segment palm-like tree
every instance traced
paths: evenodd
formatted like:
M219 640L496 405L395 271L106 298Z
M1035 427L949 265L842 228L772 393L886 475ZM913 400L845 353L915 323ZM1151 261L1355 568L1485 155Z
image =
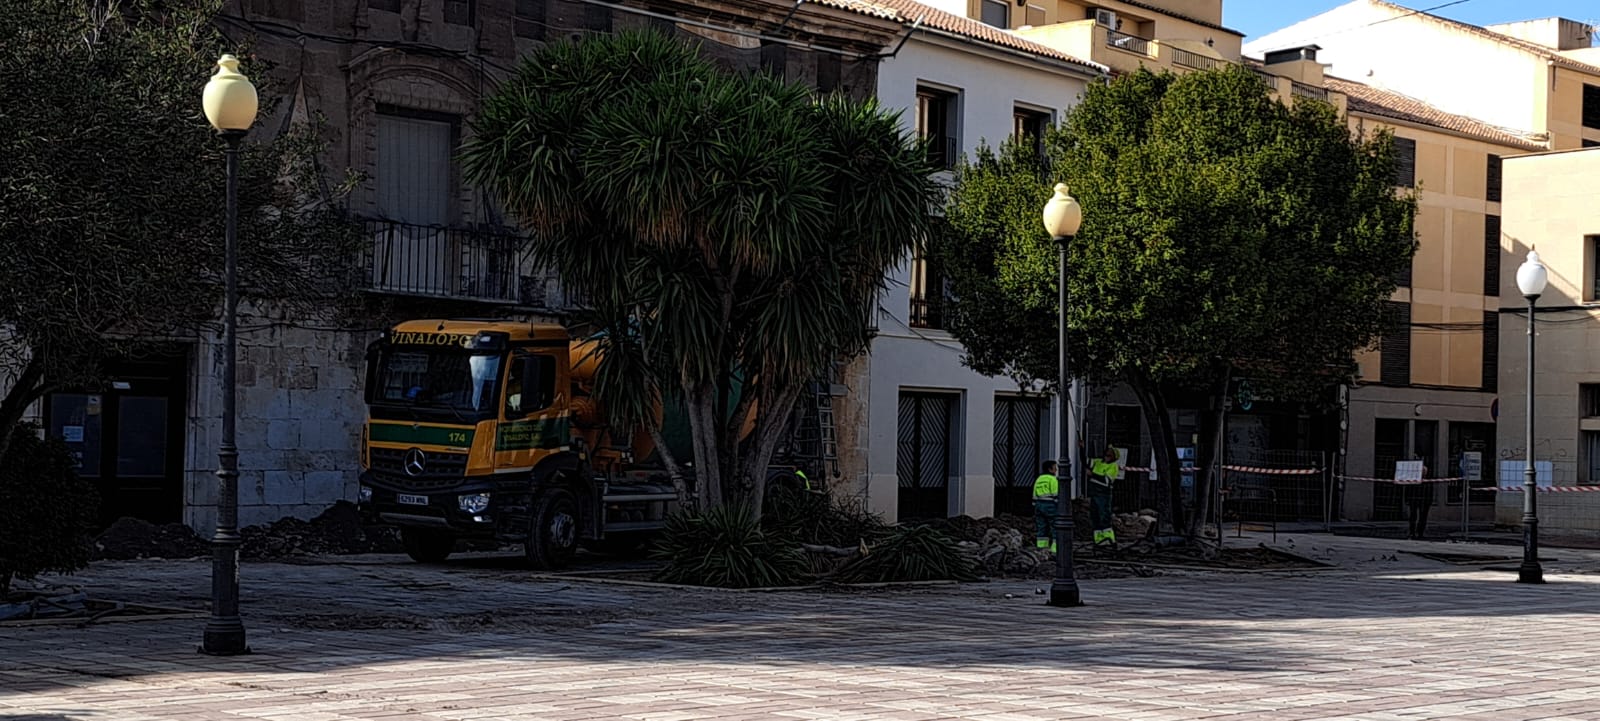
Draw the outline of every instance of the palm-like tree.
M760 509L765 471L786 430L788 417L803 389L834 361L865 351L870 317L886 271L926 235L935 194L926 153L893 114L868 101L816 96L807 88L765 75L724 72L702 58L693 47L648 31L550 45L526 59L516 75L487 101L464 151L468 179L495 191L532 234L532 257L555 268L564 283L586 298L602 352L596 391L620 427L654 423L654 408L663 397L680 397L687 411L693 443L696 505L711 506L737 497Z

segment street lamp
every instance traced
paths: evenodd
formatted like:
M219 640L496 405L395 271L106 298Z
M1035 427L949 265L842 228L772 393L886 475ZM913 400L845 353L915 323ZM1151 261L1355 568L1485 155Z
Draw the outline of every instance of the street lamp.
M1518 572L1518 582L1535 584L1544 582L1538 551L1537 516L1537 483L1534 457L1535 367L1535 308L1537 300L1545 290L1548 282L1548 274L1537 253L1530 250L1525 261L1519 268L1516 275L1517 286L1527 301L1527 355L1525 447L1523 531L1523 559Z
M224 322L224 353L221 439L218 452L219 493L217 503L217 524L212 543L213 553L211 617L205 628L201 652L213 655L235 655L249 653L245 630L239 614L238 558L241 539L238 530L238 453L236 442L236 344L238 292L237 287L237 185L239 145L253 123L259 106L255 88L238 69L239 59L227 53L217 61L217 70L205 86L202 102L206 117L226 144L225 295Z
M1057 553L1056 573L1051 588L1049 606L1070 607L1082 605L1073 565L1073 511L1071 501L1077 469L1076 449L1072 442L1071 421L1072 403L1067 343L1067 312L1068 290L1067 259L1068 248L1082 223L1082 207L1070 196L1066 184L1054 185L1054 194L1044 207L1042 217L1045 228L1057 244L1059 261L1058 273L1059 299L1058 319L1059 345L1058 427L1061 449L1069 456L1065 464L1058 460L1058 471L1065 481L1057 485L1057 515L1054 525Z

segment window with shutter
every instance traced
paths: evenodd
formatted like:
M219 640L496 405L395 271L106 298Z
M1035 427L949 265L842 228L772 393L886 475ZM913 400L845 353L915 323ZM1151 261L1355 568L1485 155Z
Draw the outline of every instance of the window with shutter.
M1487 156L1486 179L1486 199L1491 202L1499 202L1502 198L1502 169L1500 156L1491 154Z
M1416 141L1411 139L1396 137L1394 141L1395 159L1395 184L1402 187L1415 187Z
M1501 222L1501 217L1494 215L1485 215L1484 247L1484 296L1500 296Z
M1583 88L1582 111L1582 125L1587 128L1600 129L1600 87L1585 84Z
M1032 148L1036 156L1042 159L1045 157L1043 141L1046 128L1050 125L1051 117L1049 113L1019 107L1015 107L1014 112L1014 120L1013 137L1025 142Z
M959 142L956 130L957 94L919 86L917 96L917 110L916 119L918 135L927 141L930 160L936 168L945 169L953 168L959 155Z
M1380 342L1380 382L1386 385L1410 385L1411 309L1408 303L1391 302L1390 306L1394 321L1393 328L1383 336Z
M1482 387L1485 392L1497 392L1499 333L1499 314L1494 311L1484 311L1483 316L1482 347Z
M983 23L998 28L1009 29L1009 3L1002 0L982 0L981 19Z

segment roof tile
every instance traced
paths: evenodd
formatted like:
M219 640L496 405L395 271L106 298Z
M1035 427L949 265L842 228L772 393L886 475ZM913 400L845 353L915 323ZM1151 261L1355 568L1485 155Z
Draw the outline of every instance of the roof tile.
M896 14L898 19L908 24L921 17L924 27L961 36L994 45L1080 66L1099 73L1107 72L1107 68L1095 63L1081 59L976 20L944 11L913 0L816 0L823 4L875 15L884 8Z
M1469 117L1445 112L1416 99L1360 83L1328 76L1325 80L1327 88L1346 95L1348 99L1347 112L1414 123L1443 129L1491 143L1528 150L1546 150L1545 145Z

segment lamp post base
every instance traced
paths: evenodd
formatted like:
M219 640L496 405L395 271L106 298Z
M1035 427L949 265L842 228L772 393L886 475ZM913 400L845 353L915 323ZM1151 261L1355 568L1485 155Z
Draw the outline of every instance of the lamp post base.
M1056 607L1075 607L1083 605L1080 594L1078 584L1074 581L1063 582L1059 581L1053 583L1050 590L1048 605Z
M199 652L203 654L215 656L232 656L249 654L250 650L247 643L245 627L237 616L232 618L214 618L207 623L203 633L203 640Z
M1530 564L1525 563L1519 567L1517 582L1528 584L1541 584L1545 583L1541 565L1537 562Z

